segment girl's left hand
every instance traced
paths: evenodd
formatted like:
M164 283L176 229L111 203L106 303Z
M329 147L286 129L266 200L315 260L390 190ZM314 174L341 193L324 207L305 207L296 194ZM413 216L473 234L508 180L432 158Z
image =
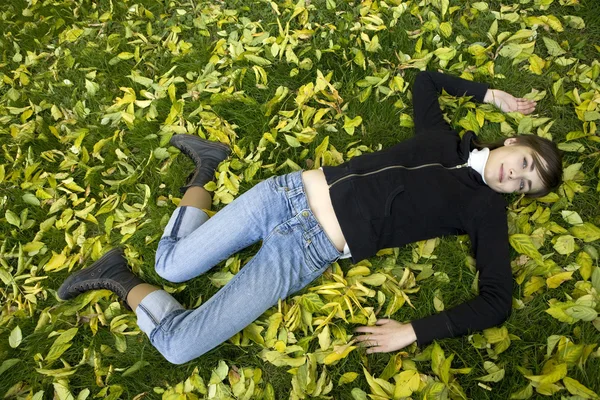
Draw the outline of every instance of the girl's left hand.
M364 334L354 338L363 345L368 348L366 353L386 352L390 352L399 350L415 342L417 338L411 323L404 324L390 319L378 319L375 326L362 326L355 329L355 331Z
M522 98L517 98L510 94L501 90L495 89L488 89L484 98L484 103L490 103L494 104L504 112L518 112L525 115L532 114L535 110L536 102Z

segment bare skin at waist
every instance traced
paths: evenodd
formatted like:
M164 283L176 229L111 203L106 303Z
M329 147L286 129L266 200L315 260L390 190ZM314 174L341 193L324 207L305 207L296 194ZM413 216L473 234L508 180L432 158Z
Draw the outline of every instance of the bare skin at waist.
M311 170L302 172L302 177L308 202L315 217L323 229L334 245L339 251L343 251L346 241L341 230L340 226L333 208L330 196L329 189L325 176L322 170Z

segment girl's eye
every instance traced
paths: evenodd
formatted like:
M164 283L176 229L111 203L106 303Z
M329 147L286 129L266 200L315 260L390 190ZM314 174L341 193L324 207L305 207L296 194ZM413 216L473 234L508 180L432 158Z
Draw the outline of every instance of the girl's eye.
M527 161L525 157L523 160L523 168L526 169L527 165Z
M521 191L524 189L525 183L524 185L524 181L525 180L521 179L519 188Z

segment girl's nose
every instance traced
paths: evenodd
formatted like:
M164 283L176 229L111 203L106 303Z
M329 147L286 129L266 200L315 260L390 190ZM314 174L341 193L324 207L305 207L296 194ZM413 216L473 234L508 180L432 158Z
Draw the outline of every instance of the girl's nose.
M516 170L512 168L510 168L509 171L509 179L519 179L520 177L520 173L516 172Z

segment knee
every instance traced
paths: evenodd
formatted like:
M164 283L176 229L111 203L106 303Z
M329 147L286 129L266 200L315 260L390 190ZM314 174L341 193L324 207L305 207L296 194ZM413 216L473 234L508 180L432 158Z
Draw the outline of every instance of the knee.
M172 260L172 257L167 257L167 253L162 253L161 255L157 255L155 262L155 270L158 275L162 278L170 282L175 283L180 283L184 282L189 279L181 275L181 268L177 268L177 263Z
M188 280L184 277L174 268L165 268L163 264L156 263L155 270L160 277L170 282L175 283L182 283Z
M177 365L181 365L186 363L192 360L192 358L181 352L170 352L166 353L164 352L160 354L162 354L166 360L172 364Z
M168 349L164 350L160 350L161 353L166 360L172 364L177 365L181 365L186 363L204 354L204 352L200 353L196 351L190 351L190 349L186 347Z

